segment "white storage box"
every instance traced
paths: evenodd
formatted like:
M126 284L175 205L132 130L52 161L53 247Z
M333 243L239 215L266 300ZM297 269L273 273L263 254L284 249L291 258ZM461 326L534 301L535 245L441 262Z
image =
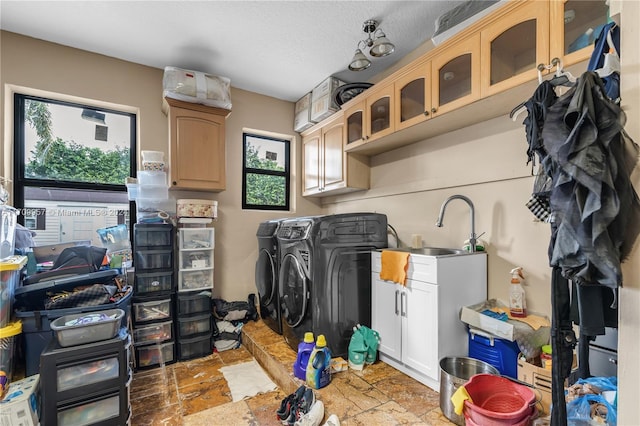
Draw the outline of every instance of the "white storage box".
M170 98L193 103L197 103L214 107L231 110L232 106L230 95L230 78L223 77L168 66L164 68L163 83L163 95Z
M40 402L39 393L39 373L15 382L11 382L4 397L0 402L0 424L5 425L34 426L39 425L39 419L38 414Z
M120 329L124 311L120 309L112 309L90 313L85 313L66 315L56 319L49 325L54 333L60 346L65 347L73 346L111 339L116 336Z
M146 199L164 200L168 199L168 185L148 185L138 184L138 193L137 198Z
M294 130L297 132L301 132L307 129L317 122L311 120L311 91L304 96L296 102L295 106L294 119Z
M177 217L192 217L213 218L217 218L217 201L202 199L177 199Z
M313 89L311 99L311 114L310 118L312 121L319 122L333 114L335 112L339 110L339 106L335 103L332 95L335 89L346 83L334 77L329 77Z

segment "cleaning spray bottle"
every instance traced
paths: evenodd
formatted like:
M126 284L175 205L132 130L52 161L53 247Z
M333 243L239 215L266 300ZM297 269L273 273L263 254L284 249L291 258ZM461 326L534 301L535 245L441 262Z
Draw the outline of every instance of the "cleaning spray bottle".
M509 298L510 312L511 316L521 318L527 316L525 291L522 285L522 281L524 281L524 277L522 271L522 267L517 267L511 270L510 293Z

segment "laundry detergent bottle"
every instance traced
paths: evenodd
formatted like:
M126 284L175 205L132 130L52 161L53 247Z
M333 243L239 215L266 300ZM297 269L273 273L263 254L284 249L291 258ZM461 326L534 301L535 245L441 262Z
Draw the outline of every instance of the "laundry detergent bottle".
M298 348L297 357L293 367L294 376L302 380L306 380L306 371L308 362L311 355L315 346L314 341L314 336L312 332L306 332L304 336L304 340L298 344Z
M329 349L326 345L326 340L324 335L319 335L314 348L309 358L306 370L306 382L308 386L315 389L319 389L329 384L331 380L331 354Z
M522 281L524 281L524 277L522 271L522 267L518 267L511 270L511 275L509 301L510 313L513 317L522 318L527 316L526 301L525 291L522 285Z

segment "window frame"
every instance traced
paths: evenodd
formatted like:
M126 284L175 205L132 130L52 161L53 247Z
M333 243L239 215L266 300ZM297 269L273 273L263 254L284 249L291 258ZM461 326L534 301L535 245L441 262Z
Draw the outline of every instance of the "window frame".
M248 130L242 132L242 148L243 152L242 159L242 210L289 211L291 206L291 149L292 139L283 135L277 136L271 136ZM247 201L247 178L248 174L254 174L272 176L279 176L285 178L285 206L264 205L250 204ZM251 168L247 167L247 137L262 139L274 142L282 142L284 145L285 160L284 171L270 170Z
M89 191L114 192L127 192L126 184L109 184L90 182L56 180L25 177L26 162L25 147L25 127L26 123L25 110L25 100L32 100L52 104L101 111L130 117L130 144L129 148L130 158L130 176L135 178L137 174L137 114L105 107L99 107L94 105L71 101L65 101L58 99L15 92L13 96L14 104L13 130L14 136L13 171L14 178L13 197L15 207L19 209L25 209L25 188L29 187ZM136 223L136 211L134 201L129 201L129 221L131 225ZM24 226L24 215L18 215L17 222ZM130 226L131 234L133 226Z

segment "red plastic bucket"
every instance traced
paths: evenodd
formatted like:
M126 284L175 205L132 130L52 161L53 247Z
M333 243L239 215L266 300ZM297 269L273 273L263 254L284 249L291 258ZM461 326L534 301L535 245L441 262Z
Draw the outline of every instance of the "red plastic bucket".
M470 419L472 423L484 426L492 426L529 424L525 422L537 413L535 406L536 396L531 388L514 382L507 378L488 374L476 374L464 385L473 402L465 401L464 406L465 419Z

